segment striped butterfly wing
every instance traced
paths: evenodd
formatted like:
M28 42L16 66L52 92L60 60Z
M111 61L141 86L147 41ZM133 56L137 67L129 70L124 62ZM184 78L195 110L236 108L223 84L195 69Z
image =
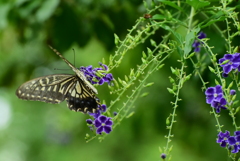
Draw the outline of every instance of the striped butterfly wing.
M43 77L36 78L27 82L23 84L17 89L16 94L20 99L27 100L39 101L56 104L66 100L69 108L74 111L79 111L85 113L90 112L94 113L98 107L99 101L92 90L84 83L82 79L75 75L63 74L54 74L56 75L51 75Z

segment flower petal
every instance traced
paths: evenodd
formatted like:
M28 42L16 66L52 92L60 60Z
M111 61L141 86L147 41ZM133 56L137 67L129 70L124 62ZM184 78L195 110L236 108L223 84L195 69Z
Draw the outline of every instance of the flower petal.
M229 146L230 145L235 145L236 144L236 140L234 136L230 136L228 139Z
M95 127L97 128L101 127L102 124L97 118L94 122Z
M105 123L107 121L107 117L103 115L102 115L98 117L98 119L101 123Z
M217 94L224 92L222 90L222 86L221 85L218 85L215 87L216 91Z
M104 126L103 128L105 133L109 134L112 130L111 126Z
M105 123L105 125L110 126L112 126L113 122L109 119L111 119L110 117Z
M214 95L215 91L214 87L210 87L206 89L208 90L205 91L205 95L209 96L210 95Z
M238 153L239 150L238 145L234 145L233 147L234 149L230 152L234 153Z
M97 130L96 132L99 134L101 134L103 131L103 126L100 126Z

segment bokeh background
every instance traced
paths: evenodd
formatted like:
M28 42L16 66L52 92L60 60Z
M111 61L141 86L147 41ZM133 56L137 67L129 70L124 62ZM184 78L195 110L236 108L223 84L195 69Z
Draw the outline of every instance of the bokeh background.
M67 66L47 45L51 45L63 54L70 62L74 62L77 67L91 65L97 67L104 57L107 65L109 56L115 52L114 33L123 39L138 18L147 12L141 0L130 1L124 0L51 0L47 1L37 0L32 1L24 0L16 0L6 2L0 1L0 136L0 161L64 161L68 160L99 161L146 161L161 160L159 148L167 145L164 136L168 134L166 127L166 119L173 110L170 102L174 100L173 96L167 92L167 87L171 87L168 77L171 73L169 66L175 66L179 55L174 55L165 62L165 67L151 76L148 81L155 83L151 87L144 89L149 95L137 101L133 110L135 114L131 117L126 119L100 143L97 138L88 143L84 142L86 133L91 133L85 121L89 117L81 113L77 113L69 110L64 102L60 104L49 104L41 102L24 101L17 98L15 92L19 85L28 80L45 75L59 73L72 73ZM182 100L177 110L177 121L174 125L171 145L173 145L172 160L181 161L200 161L227 160L227 151L214 142L217 136L215 119L209 114L210 108L205 102L205 97L201 87L201 83L197 77L193 77L184 87L181 93ZM127 53L121 66L112 71L115 78L122 77L138 64L141 63L141 52L150 46L148 41ZM107 85L98 87L99 97L107 103L116 98L116 95L110 95ZM222 120L226 126L232 127L230 117L223 113ZM205 32L215 40L219 38L210 27ZM159 42L165 31L157 31L153 38ZM203 76L207 80L212 81L210 72L205 72ZM121 102L112 109L116 110L122 106ZM218 52L224 54L223 48L217 48ZM224 42L213 42L219 45ZM75 61L72 48L75 50Z

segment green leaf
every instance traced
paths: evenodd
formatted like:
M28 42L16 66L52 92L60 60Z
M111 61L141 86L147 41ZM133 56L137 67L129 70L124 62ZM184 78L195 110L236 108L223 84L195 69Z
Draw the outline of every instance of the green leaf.
M175 95L175 94L174 90L170 89L172 88L167 88L168 92Z
M200 28L196 28L194 29L187 34L185 38L185 43L186 41L184 48L184 56L187 57L192 49L192 45L195 39L195 35L200 31Z
M149 87L153 85L155 83L153 82L146 84L145 87Z
M184 56L187 57L192 49L192 45L195 39L195 35L193 31L192 31L188 33L185 38L185 43L186 41L184 48Z
M42 22L49 18L55 11L55 10L59 3L59 0L51 0L47 1L43 1L43 2L40 9L37 11L36 16L37 20L40 22Z
M185 10L174 3L170 1L164 0L157 0L160 2L164 4L172 7L180 11L185 13Z
M183 37L178 33L173 30L168 26L163 24L162 27L164 29L171 32L176 38L179 44L182 44L183 42Z
M193 7L194 7L195 10L197 10L206 6L210 5L210 2L201 0L187 0L186 3Z
M215 74L215 69L210 66L208 66L209 70L213 73Z
M1 4L0 7L0 29L2 29L7 26L8 22L7 18L9 10L11 9L11 7L10 9L11 5L6 3L7 4Z
M212 13L214 15L212 16L203 22L198 25L202 28L209 26L214 23L218 21L224 21L225 20L225 16L223 15L225 15L223 11L218 11L220 12L214 13L216 12ZM203 24L205 25L202 25Z
M140 98L142 97L145 97L150 93L146 92L142 94L141 93Z
M154 14L156 15L153 15L152 19L157 20L162 20L166 19L166 16L158 14Z

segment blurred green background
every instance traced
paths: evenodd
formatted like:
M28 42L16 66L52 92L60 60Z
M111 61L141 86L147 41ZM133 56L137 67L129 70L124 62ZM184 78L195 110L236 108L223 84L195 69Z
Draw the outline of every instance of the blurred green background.
M160 160L159 147L167 146L164 136L168 134L166 127L166 119L173 110L170 102L174 100L173 96L167 92L166 88L171 86L168 79L170 72L169 66L175 66L178 55L174 56L165 62L166 66L150 77L149 82L154 82L153 86L144 90L151 93L146 97L136 102L133 116L125 120L100 143L97 139L86 144L84 138L86 133L91 133L85 121L89 116L71 111L66 107L66 102L59 104L49 104L41 102L24 101L19 99L15 96L15 90L25 81L44 75L60 73L72 73L72 70L54 70L54 68L69 69L67 65L52 51L47 46L51 45L63 54L70 62L74 62L72 47L76 52L75 67L91 65L96 67L103 57L108 62L109 55L114 53L115 49L114 38L114 32L123 40L128 31L134 24L137 19L145 14L146 10L141 0L128 1L124 0L61 0L51 0L47 1L37 0L32 1L22 0L16 0L7 2L0 1L0 125L0 161L64 161L68 160L119 161L133 161ZM172 160L183 161L202 161L227 160L227 151L214 142L217 136L214 117L209 114L210 108L205 102L205 97L198 78L194 78L184 85L181 95L182 100L177 110L177 121L173 129L174 136L171 143L173 145ZM115 78L122 77L129 72L131 68L136 68L136 64L141 63L141 53L151 43L147 42L128 52L123 61L123 65L113 71ZM115 99L117 95L109 95L107 85L98 87L99 97L109 105L110 100ZM152 38L159 42L163 34L160 30ZM231 125L231 120L223 116L225 125ZM210 74L206 72L204 76L207 80ZM113 110L119 108L123 105L119 103ZM212 31L206 31L209 36Z

